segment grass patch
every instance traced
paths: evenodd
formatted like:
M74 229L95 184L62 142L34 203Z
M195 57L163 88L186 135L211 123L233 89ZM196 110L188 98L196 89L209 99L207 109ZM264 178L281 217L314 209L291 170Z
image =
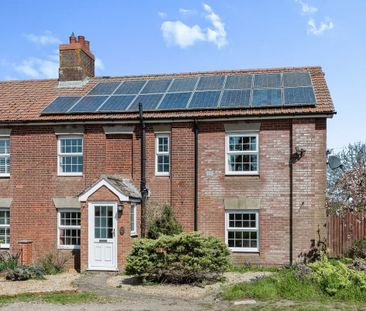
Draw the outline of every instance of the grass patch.
M92 293L87 293L71 292L67 293L63 292L53 293L33 294L29 293L25 294L21 294L14 296L0 296L0 304L7 304L17 302L42 302L56 304L72 304L87 303L94 302L103 303L107 302L105 297L102 297Z
M270 276L258 279L248 283L240 283L224 289L222 295L225 300L235 300L243 298L251 298L263 301L274 300L285 300L309 302L313 301L326 303L331 302L364 303L366 302L366 291L354 286L351 288L340 290L335 294L331 296L324 292L322 290L317 284L306 278L301 278L297 277L294 270L289 268L285 268Z

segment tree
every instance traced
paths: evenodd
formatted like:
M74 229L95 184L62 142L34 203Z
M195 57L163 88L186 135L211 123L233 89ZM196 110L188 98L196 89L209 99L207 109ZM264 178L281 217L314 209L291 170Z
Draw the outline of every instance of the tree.
M354 211L357 212L366 210L366 144L362 143L356 143L354 144L350 144L341 151L340 153L336 154L341 160L342 164L342 169L338 169L332 170L328 167L327 176L328 183L327 188L327 204L330 212Z

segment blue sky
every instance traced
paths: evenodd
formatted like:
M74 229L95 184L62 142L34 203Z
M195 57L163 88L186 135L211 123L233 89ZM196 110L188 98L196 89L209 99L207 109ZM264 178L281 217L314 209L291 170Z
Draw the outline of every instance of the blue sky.
M279 0L275 1L261 0L207 0L203 1L139 0L86 0L40 1L2 0L0 10L0 80L17 79L36 79L57 77L59 43L66 43L70 34L83 35L91 42L91 48L97 59L97 75L116 75L158 73L287 66L321 65L326 74L326 78L338 113L328 124L328 147L339 151L345 144L366 140L365 101L363 96L366 80L366 18L366 0Z

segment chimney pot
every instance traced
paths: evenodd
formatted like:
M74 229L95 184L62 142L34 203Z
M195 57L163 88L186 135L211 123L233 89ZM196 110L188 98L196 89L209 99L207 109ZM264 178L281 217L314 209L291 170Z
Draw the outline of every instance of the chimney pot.
M75 33L72 33L69 38L69 43L71 44L76 43L76 38L74 34Z
M78 38L78 42L83 45L84 45L85 37L81 35L79 35Z
M90 41L86 40L85 39L84 44L85 49L90 50Z

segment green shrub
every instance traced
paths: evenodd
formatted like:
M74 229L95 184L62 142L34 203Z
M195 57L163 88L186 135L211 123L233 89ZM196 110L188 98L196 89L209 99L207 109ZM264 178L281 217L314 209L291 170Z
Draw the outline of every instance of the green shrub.
M162 235L173 235L178 234L182 232L182 227L176 219L173 213L172 209L169 205L165 205L163 209L162 215L153 221L153 222L150 226L148 232L148 238L152 239L156 239L160 237Z
M360 240L355 242L351 248L349 252L349 256L352 258L362 258L366 259L366 235L364 238Z
M211 237L205 237L198 233L183 233L173 236L162 236L156 240L148 239L140 239L135 241L132 251L127 259L126 273L130 275L136 275L150 281L176 283L200 283L205 281L212 282L222 278L222 274L229 266L229 251L225 244L217 238Z
M22 281L30 279L44 279L45 272L43 268L42 267L32 266L20 266L13 269L10 269L6 270L5 278L8 280L15 281Z
M64 271L65 265L70 258L70 256L58 251L54 252L52 252L45 255L39 262L39 266L43 268L46 274L51 275L60 273Z
M19 254L10 254L10 253L5 251L0 253L0 272L9 269L13 269L17 267L18 265L19 258Z
M334 295L338 292L344 289L350 289L356 287L363 291L366 291L366 274L363 272L348 268L343 262L337 261L330 262L327 257L323 256L320 261L315 262L309 265L312 271L311 275L313 279L320 287L323 291L330 295Z

